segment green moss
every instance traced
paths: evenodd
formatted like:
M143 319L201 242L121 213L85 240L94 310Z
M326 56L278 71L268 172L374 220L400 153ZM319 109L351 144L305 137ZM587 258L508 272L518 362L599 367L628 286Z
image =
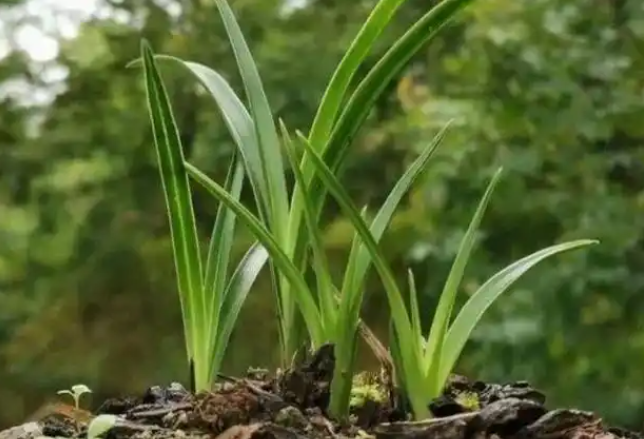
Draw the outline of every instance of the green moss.
M373 401L379 403L384 401L386 397L386 390L382 384L378 380L376 375L367 372L363 372L354 376L351 392L350 406L353 408L363 406L368 401Z
M478 394L474 392L465 391L457 394L455 400L458 404L469 410L474 411L480 409L480 402Z

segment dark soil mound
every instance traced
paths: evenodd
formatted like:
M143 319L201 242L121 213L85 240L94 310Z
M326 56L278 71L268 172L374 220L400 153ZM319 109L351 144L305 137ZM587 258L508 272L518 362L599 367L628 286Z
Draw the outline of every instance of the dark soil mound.
M264 373L255 371L242 378L222 377L215 391L192 394L175 382L167 388L154 386L138 397L117 398L105 401L95 414L118 414L118 424L104 435L107 439L198 439L206 438L229 439L327 439L346 438L409 439L609 439L617 438L644 439L644 435L608 427L594 414L577 410L561 409L549 410L545 405L545 396L524 382L503 385L469 381L463 377L453 376L443 395L429 404L434 418L426 421L409 422L405 405L390 385L387 390L389 398L379 402L369 401L354 409L351 418L344 423L334 422L327 417L324 410L329 400L329 388L333 367L332 349L326 346L300 366L271 378ZM34 439L41 436L75 438L85 438L87 422L68 415L57 413L31 423L0 432L0 439Z

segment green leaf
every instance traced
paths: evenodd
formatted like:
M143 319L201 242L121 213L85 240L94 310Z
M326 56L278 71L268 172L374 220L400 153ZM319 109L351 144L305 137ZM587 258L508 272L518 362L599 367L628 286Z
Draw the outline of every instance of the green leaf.
M334 293L336 289L333 283L327 259L325 253L322 236L318 226L314 219L314 215L308 200L308 193L303 185L302 190L299 194L300 200L304 209L304 216L310 244L313 255L313 259L318 291L319 303L326 333L329 341L334 339L333 334L335 332L337 309ZM280 125L284 142L297 183L303 183L303 176L297 162L295 148L286 127L281 120Z
M198 240L188 178L185 172L183 150L166 91L155 63L152 51L147 42L143 41L141 47L147 98L162 184L167 205L175 264L189 360L195 364L205 366L206 359L202 358L208 353L199 351L198 347L203 346L206 335L203 326L206 307L202 293L202 272ZM207 388L208 384L203 370L197 370L197 388Z
M367 226L365 222L340 183L323 161L321 157L314 151L304 136L298 133L299 137L313 160L320 178L334 197L343 211L350 220L370 253L373 262L384 285L392 317L400 342L403 369L408 383L421 383L422 377L420 366L419 351L412 348L413 334L402 295L390 268ZM427 409L425 398L418 393L410 395L415 413L427 414Z
M418 345L417 349L421 349L424 343L424 340L422 328L420 311L418 303L418 294L412 270L408 269L408 280L410 300L410 304L411 324L414 335L414 339Z
M220 203L217 211L215 223L211 235L204 278L204 290L209 292L210 300L208 304L206 325L209 330L209 345L214 358L216 356L215 351L225 352L227 342L221 346L217 341L221 319L236 318L236 315L222 314L222 304L226 299L225 295L231 252L233 247L236 217L224 204ZM225 187L234 199L239 200L245 175L242 161L233 159L227 175ZM219 363L209 365L211 383L214 377L212 374L219 370Z
M315 150L322 151L327 148L327 141L337 117L339 109L346 98L347 89L358 68L369 52L382 32L404 0L381 0L374 8L347 50L334 72L331 78L316 112L309 136L309 141ZM289 218L288 229L290 235L288 252L296 259L300 259L305 246L303 239L304 235L300 235L303 207L300 203L300 193L305 185L309 185L315 174L311 161L305 154L302 160L301 168L305 183L296 184ZM319 215L319 209L314 208L315 220Z
M189 175L215 197L219 202L223 203L236 214L238 218L251 232L260 243L265 247L272 259L279 269L292 284L295 298L298 304L314 344L321 345L324 341L324 333L321 318L311 292L302 275L282 250L277 241L260 221L238 201L231 197L227 191L192 165L186 161L185 165Z
M242 259L230 279L224 294L225 298L222 304L220 312L220 320L217 332L217 336L213 353L213 370L219 370L233 330L244 302L257 277L268 259L268 252L259 243L255 243L247 252Z
M117 424L118 418L117 416L109 414L100 414L92 419L87 428L87 439L95 439L97 438L111 429Z
M254 193L261 218L266 221L270 211L270 201L268 197L268 192L264 189L267 185L267 180L265 174L253 121L246 108L227 81L216 71L199 63L183 60L175 57L164 55L155 55L159 60L172 62L184 68L196 78L214 99L221 113L225 123L244 161Z
M344 344L357 327L364 294L364 280L371 261L371 254L360 241L360 234L355 234L344 275L337 331L339 338L336 348L336 362L341 370L351 370L350 360L355 354L356 345ZM379 242L397 207L400 202L418 176L425 170L431 156L442 139L446 128L435 137L433 141L411 165L399 180L374 219L370 231L375 242ZM350 388L347 388L345 378L340 371L334 379L331 390L331 410L336 416L348 409L349 395ZM361 214L361 218L366 215L366 210Z
M336 119L339 108L345 98L347 89L358 68L369 52L382 32L404 0L380 0L372 11L335 70L322 98L312 125L309 140L312 147L318 151L324 147ZM308 162L303 162L303 174L310 173L314 170Z
M488 204L491 198L493 191L501 176L502 171L500 167L496 172L490 182L479 204L463 238L439 299L430 330L425 353L425 361L430 387L429 391L431 396L438 396L441 390L437 388L444 384L438 380L440 362L445 336L451 319L452 311L463 275L472 250L475 244L478 230Z
M326 162L330 164L330 168L335 170L344 159L348 146L349 140L354 138L357 132L362 125L374 104L387 87L393 78L397 77L414 55L420 51L445 25L449 23L458 12L474 0L443 0L434 7L422 17L402 36L395 43L369 72L359 85L345 107L329 140L328 155L324 156Z
M211 235L210 243L207 257L204 280L204 286L210 290L212 298L210 302L209 314L211 314L219 302L218 298L218 294L223 291L226 283L230 258L230 252L233 246L235 225L236 219L235 215L222 204L220 204L217 211L215 222ZM233 160L227 174L226 182L224 186L233 198L239 200L243 184L244 176L244 169L242 161Z
M289 237L288 227L289 203L279 140L272 114L258 71L243 35L231 9L226 0L215 0L224 24L225 29L234 52L238 67L246 92L258 142L260 159L266 181L261 187L255 188L263 191L263 197L269 200L269 214L267 220L271 230L281 247L287 248ZM292 291L290 284L281 273L275 271L271 263L274 275L273 284L278 297L278 309L280 316L280 339L282 346L282 363L286 362L296 348L298 332L294 297L302 293Z
M598 243L596 240L577 240L548 247L523 258L515 262L494 275L474 293L460 311L451 326L446 336L440 366L439 381L445 383L472 331L490 305L515 282L529 270L536 265L551 256Z
M242 32L228 3L224 0L215 0L224 24L230 42L232 46L249 102L250 110L255 126L255 132L257 137L262 165L266 179L266 196L270 201L271 210L270 225L278 241L283 243L288 212L288 202L284 170L278 136L269 104L264 91L258 71Z
M344 108L321 155L332 170L339 174L350 145L377 100L386 89L392 79L399 75L411 59L415 55L462 9L475 0L443 0L417 21L385 54L360 83ZM313 200L313 205L318 216L325 199L325 191L315 179L310 185L309 193ZM292 211L288 229L292 231L299 227L299 220Z
M435 136L432 141L414 161L400 178L381 207L371 224L370 231L376 242L380 241L395 212L403 198L420 175L425 172L432 156L442 141L450 124L448 124ZM350 308L356 309L361 301L359 292L362 288L367 271L371 263L370 255L364 245L352 246L349 257L350 265L355 259L355 266L352 276L345 276L344 281L350 283L342 286L348 297L355 298Z
M339 175L350 144L364 122L374 104L386 89L391 80L399 75L412 57L416 54L463 8L474 0L444 0L433 8L413 25L385 54L361 82L345 106L344 110L335 124L331 136L323 147L314 144L314 149L319 150L324 162ZM301 258L305 243L297 239L301 226L301 206L293 204L289 218L288 229L295 238L290 240L288 251L296 259ZM326 196L325 190L310 172L308 168L303 168L303 174L309 181L309 193L317 220L321 212ZM323 133L325 130L318 128L313 141L318 143L317 132ZM331 109L335 104L325 103ZM303 164L309 159L305 156Z

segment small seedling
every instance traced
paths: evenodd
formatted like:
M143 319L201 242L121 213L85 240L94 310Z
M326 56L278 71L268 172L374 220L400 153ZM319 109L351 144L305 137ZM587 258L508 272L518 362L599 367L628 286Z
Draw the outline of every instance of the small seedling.
M78 384L73 386L68 390L61 390L57 392L59 395L66 394L70 395L73 399L75 408L79 410L79 403L81 395L88 393L92 393L91 389L87 386L83 384Z

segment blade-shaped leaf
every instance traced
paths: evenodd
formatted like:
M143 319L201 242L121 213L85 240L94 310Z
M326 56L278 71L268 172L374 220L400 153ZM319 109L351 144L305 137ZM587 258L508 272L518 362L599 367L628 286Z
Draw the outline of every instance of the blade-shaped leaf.
M385 54L360 83L348 102L334 127L328 143L321 156L333 171L339 176L351 141L355 136L366 119L374 104L386 89L391 80L399 75L402 70L413 56L420 50L462 9L475 0L443 0L417 21ZM316 214L319 215L326 196L326 191L316 179L309 183L309 191ZM300 217L292 210L289 225L291 232L299 230L300 224ZM294 242L295 254L298 250L298 245Z
M360 83L343 111L329 140L328 155L324 155L325 160L334 171L343 160L348 147L348 140L353 138L364 122L371 109L376 101L388 86L391 80L397 76L412 58L419 51L447 24L451 21L458 12L474 0L443 0L435 6L415 23L384 55Z
M418 303L418 294L413 273L410 268L408 271L408 280L410 300L410 309L412 329L414 333L414 339L419 343L418 347L420 350L421 343L424 343L421 321L420 309Z
M314 151L304 136L298 133L299 137L313 160L319 177L336 200L343 211L348 217L370 253L374 264L384 285L393 321L400 340L401 355L404 357L402 362L406 379L411 383L421 382L422 376L419 366L418 350L412 349L412 334L411 326L400 290L382 252L375 241L362 217L337 179L323 161L321 157ZM427 413L425 396L417 392L410 395L415 413Z
M242 307L252 286L268 259L268 252L259 243L255 243L247 252L242 259L231 277L225 292L225 299L222 305L220 316L221 316L213 353L213 370L219 370L221 364L232 333Z
M175 57L164 55L155 55L159 60L172 62L184 68L196 78L214 99L219 108L225 123L244 161L257 203L261 219L267 220L270 210L270 202L267 191L263 190L267 185L267 180L265 175L254 125L251 117L246 108L227 81L216 71L199 63L183 60Z
M472 250L476 241L476 236L481 222L492 195L493 191L501 176L502 171L500 167L496 172L490 182L479 204L462 240L439 299L430 330L426 348L425 361L428 377L432 386L438 386L442 385L437 379L444 340L450 321L453 307L464 272ZM438 395L439 389L432 387L430 395Z
M346 99L346 91L358 68L373 46L380 35L404 0L380 0L368 17L335 70L331 78L316 112L309 136L309 141L315 150L321 151L327 148L327 141L337 117L341 105ZM302 259L301 254L304 250L303 236L300 232L303 206L298 202L299 197L298 193L302 190L303 184L297 184L294 190L295 194L290 213L288 230L291 236L288 250L296 260ZM305 154L301 166L303 176L307 186L314 177L316 171L309 158ZM317 219L319 214L314 208L315 218Z
M258 142L261 162L266 180L265 185L257 189L262 190L269 201L269 214L267 222L279 245L285 247L289 238L288 229L289 201L279 139L269 104L256 66L244 37L232 11L226 0L215 0L235 55L238 67L246 92ZM274 279L274 287L278 297L278 311L280 315L280 338L283 350L281 360L285 363L296 348L298 331L294 297L302 293L291 291L291 286L281 273L275 270L271 260L271 268Z
M167 94L153 56L152 50L146 41L143 41L141 47L147 96L162 184L168 210L172 243L187 346L190 361L194 361L194 356L203 354L194 351L199 341L194 338L199 336L199 325L204 319L203 313L207 305L201 302L202 272L198 240L188 177L185 172L183 152L180 139Z
M596 240L577 240L548 247L523 258L515 262L494 275L476 291L459 312L446 335L440 369L439 380L445 383L473 329L489 306L516 281L534 266L548 258L558 254L598 243Z
M266 180L266 193L271 205L271 228L274 232L278 242L283 242L288 212L288 202L284 170L278 136L269 104L256 66L239 25L236 20L234 14L226 0L215 0L236 58L240 74L246 91L259 145L259 150Z
M385 285L395 321L399 322L401 326L409 328L409 320L405 310L405 306L401 294L391 270L369 230L364 220L353 204L348 195L330 170L302 135L298 132L298 136L311 156L321 179L336 199L341 208L351 221L368 249L377 267L382 280ZM402 325L405 321L406 325Z
M313 148L319 151L324 146L336 119L338 111L345 97L346 91L358 68L373 46L376 40L390 21L396 11L405 0L380 0L363 25L337 67L325 91L312 125L309 140ZM315 171L306 161L303 165L303 174Z
M335 332L336 318L336 304L333 296L335 289L331 276L328 262L325 253L321 234L317 224L314 220L314 216L308 201L308 194L304 185L302 190L299 194L301 202L304 208L304 216L310 244L313 255L314 267L316 275L319 303L326 332L329 340L335 339L332 334ZM303 177L296 158L295 148L286 127L280 119L280 125L284 142L292 167L297 183L303 183Z
M443 139L450 124L447 124L434 138L432 141L414 161L397 182L375 217L372 222L370 230L376 242L379 242L391 220L400 202L420 175L426 170L431 158ZM351 282L350 292L352 297L360 290L368 269L371 263L371 259L367 250L362 244L356 247L352 246L351 252L349 256L349 261L355 260L356 267L352 277L349 280L345 275L345 281ZM355 308L356 304L354 303L351 308ZM343 284L343 291L345 287Z
M227 279L230 254L233 244L236 218L233 212L227 209L224 205L220 203L211 235L210 243L206 263L204 278L204 287L211 292L210 315L217 305L219 294L224 291ZM234 198L239 200L245 174L243 164L241 161L233 159L227 175L224 187L230 194Z
M444 0L433 8L419 20L389 49L381 60L369 71L347 103L334 128L326 146L320 151L325 163L339 176L351 141L356 135L377 99L381 96L392 79L398 76L411 58L427 43L463 8L474 0ZM326 196L326 190L316 178L309 182L309 193L317 220L321 212ZM298 236L301 228L301 208L294 205L289 216L288 229L291 235ZM301 258L305 245L301 239L290 239L288 251L296 260ZM303 169L305 178L313 178L315 174L309 174L308 169Z
M299 305L311 337L315 344L320 345L324 342L324 333L320 315L314 300L313 295L301 274L282 250L276 240L258 219L239 202L229 195L226 190L189 163L185 162L186 170L190 176L216 198L219 202L223 203L236 214L238 218L251 232L255 237L267 250L273 261L292 284L295 298Z
M215 222L211 236L204 277L204 293L208 292L206 299L210 297L206 314L208 320L204 322L208 335L208 344L211 348L211 358L217 359L218 352L224 353L227 343L219 344L217 340L219 328L222 324L222 319L226 321L237 316L231 314L226 310L222 310L222 305L228 300L226 286L228 278L231 253L233 246L236 218L233 212L226 208L221 202L218 207ZM242 161L234 158L231 163L226 179L225 187L234 199L239 200L245 175ZM212 382L215 373L219 372L220 363L211 363L209 367L210 375L209 381Z
M336 346L336 361L342 369L349 369L351 365L345 364L354 355L355 345L345 344L346 335L354 331L359 321L364 292L364 279L371 260L370 254L366 247L360 242L360 234L355 234L344 275L339 315L339 323L337 331L341 335ZM430 157L442 138L445 131L444 129L407 170L397 183L373 221L371 227L371 232L376 243L380 240L396 209L405 194L416 179L425 169ZM345 387L344 377L340 376L333 379L330 410L335 413L342 413L348 406L348 391ZM362 218L366 215L366 208L361 215Z

